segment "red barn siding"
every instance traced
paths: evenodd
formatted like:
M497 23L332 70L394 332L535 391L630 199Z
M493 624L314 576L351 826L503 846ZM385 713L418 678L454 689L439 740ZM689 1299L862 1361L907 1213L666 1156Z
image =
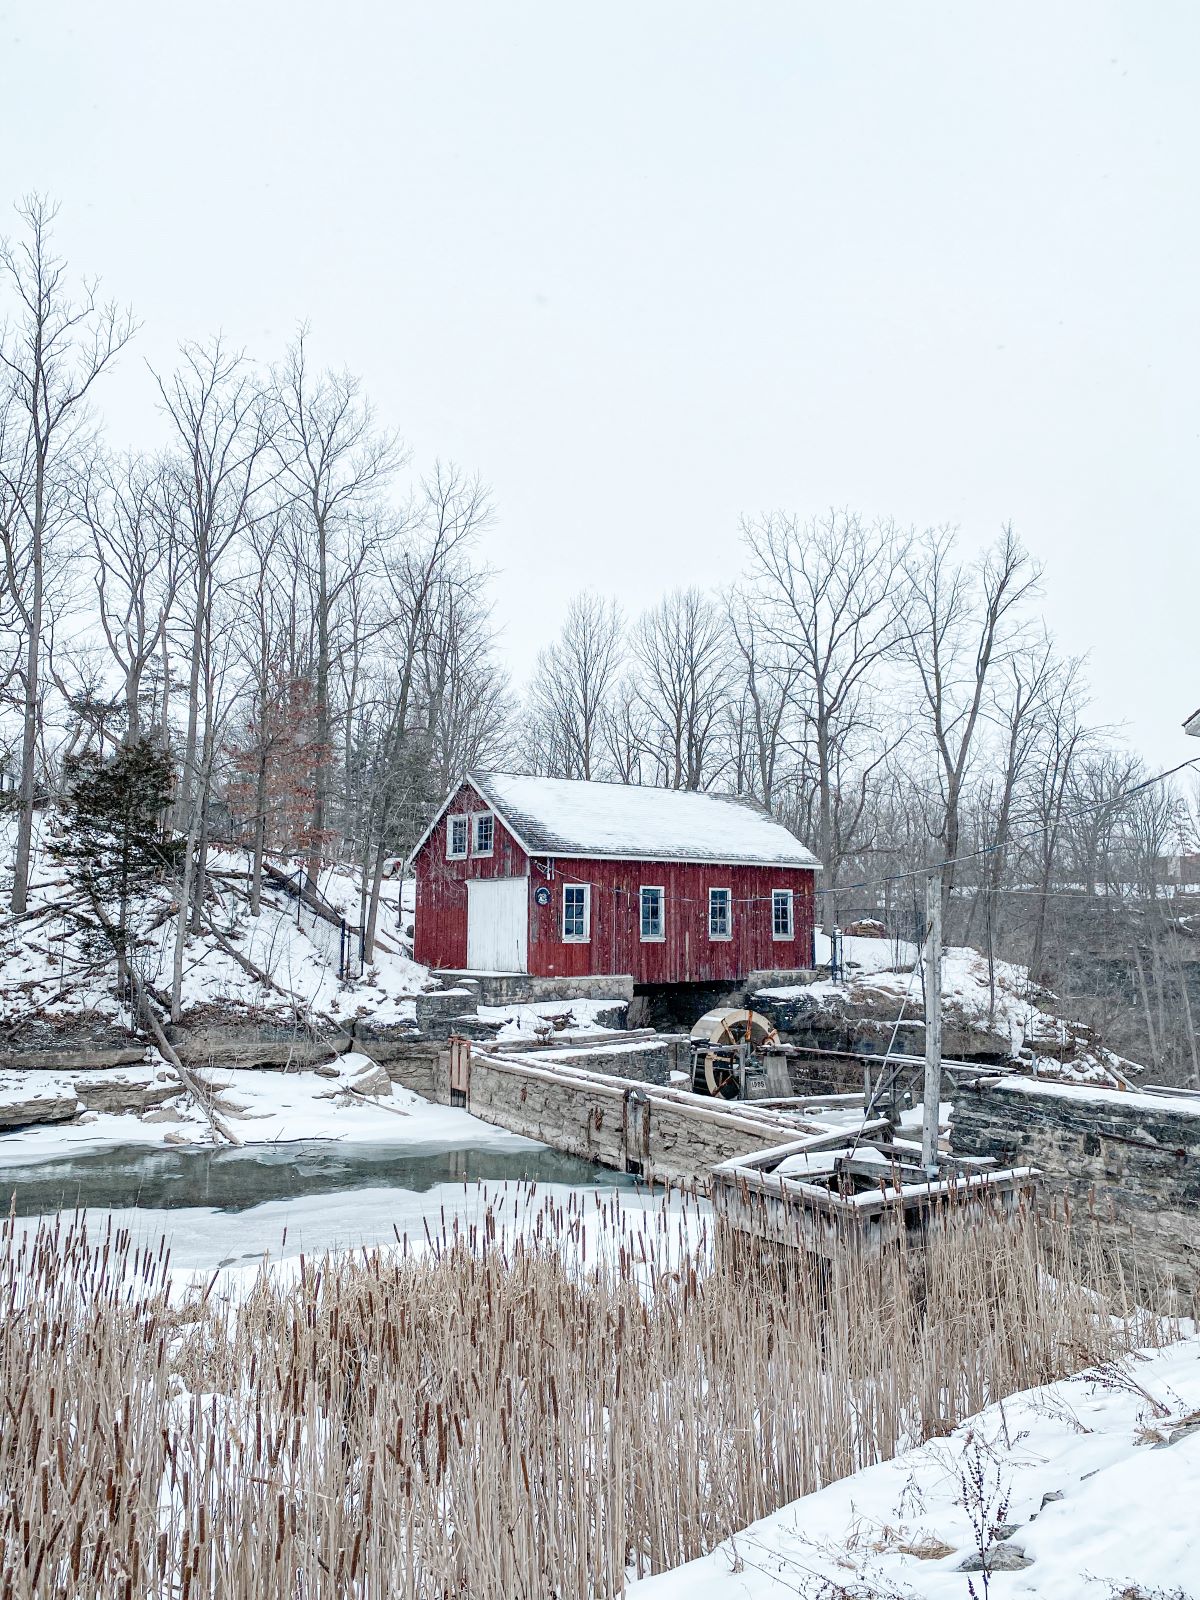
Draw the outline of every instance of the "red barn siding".
M467 958L467 880L482 877L529 877L528 968L534 975L572 977L594 974L632 974L636 983L736 981L757 970L805 968L813 966L814 874L810 868L720 865L601 859L528 858L497 816L493 856L446 860L446 824L444 815L416 858L415 959L429 966L454 969L465 967ZM591 884L591 937L587 943L565 943L561 938L563 885L570 883ZM641 942L639 891L642 885L664 887L664 941ZM708 888L730 888L732 899L732 939L717 942L708 938ZM794 893L794 940L772 938L771 891L789 887ZM470 785L463 785L446 814L490 809ZM542 908L533 897L543 884L551 889L551 904Z
M467 960L467 883L471 878L518 877L528 874L528 858L497 815L494 824L494 847L492 856L446 859L446 815L492 810L470 785L463 785L419 853L415 862L416 888L414 931L414 959L434 968L463 969Z

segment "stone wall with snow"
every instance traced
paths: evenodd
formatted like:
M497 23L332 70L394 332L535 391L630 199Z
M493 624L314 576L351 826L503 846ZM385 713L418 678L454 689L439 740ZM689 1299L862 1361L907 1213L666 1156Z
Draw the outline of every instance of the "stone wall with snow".
M1013 1076L997 1081L958 1086L951 1125L951 1147L955 1154L993 1156L1003 1165L1033 1165L1043 1172L1046 1195L1070 1200L1073 1219L1084 1226L1094 1211L1121 1224L1116 1232L1128 1269L1164 1278L1189 1299L1200 1289L1200 1098L1125 1092Z

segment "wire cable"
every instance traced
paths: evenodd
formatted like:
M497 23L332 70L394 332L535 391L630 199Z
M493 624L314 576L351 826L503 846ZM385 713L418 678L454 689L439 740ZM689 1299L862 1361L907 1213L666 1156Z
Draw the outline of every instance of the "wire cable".
M1019 833L1010 833L988 845L944 859L929 866L908 869L876 878L834 887L818 886L815 891L820 894L842 894L861 889L875 888L910 879L927 876L929 872L983 858L1022 840L1037 837L1041 829L1032 829ZM1137 794L1167 780L1183 770L1200 766L1200 756L1191 758L1142 781L1119 794L1063 814L1058 820L1058 826L1092 812L1118 807Z

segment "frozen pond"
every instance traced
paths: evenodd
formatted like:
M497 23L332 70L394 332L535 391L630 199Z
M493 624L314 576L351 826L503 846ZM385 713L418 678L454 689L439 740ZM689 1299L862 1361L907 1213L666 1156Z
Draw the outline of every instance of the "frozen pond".
M101 1227L109 1217L149 1242L166 1236L177 1268L201 1270L250 1264L268 1253L276 1259L331 1249L423 1238L427 1226L436 1233L450 1219L476 1220L489 1202L514 1205L521 1186L536 1182L540 1190L563 1198L592 1192L638 1206L642 1198L633 1179L524 1140L497 1141L492 1135L478 1147L432 1143L302 1141L237 1149L167 1148L130 1144L7 1162L0 1151L0 1194L24 1220L82 1208Z

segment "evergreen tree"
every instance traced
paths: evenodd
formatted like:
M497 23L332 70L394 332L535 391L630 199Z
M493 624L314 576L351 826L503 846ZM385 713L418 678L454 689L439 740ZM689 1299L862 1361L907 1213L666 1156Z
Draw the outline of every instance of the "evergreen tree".
M175 770L168 751L144 737L121 747L107 757L92 752L71 760L65 770L69 794L63 826L53 848L87 909L85 923L95 949L116 956L118 984L123 995L127 988L129 954L133 941L131 922L145 896L178 860L181 844L166 837L163 823L171 801Z

